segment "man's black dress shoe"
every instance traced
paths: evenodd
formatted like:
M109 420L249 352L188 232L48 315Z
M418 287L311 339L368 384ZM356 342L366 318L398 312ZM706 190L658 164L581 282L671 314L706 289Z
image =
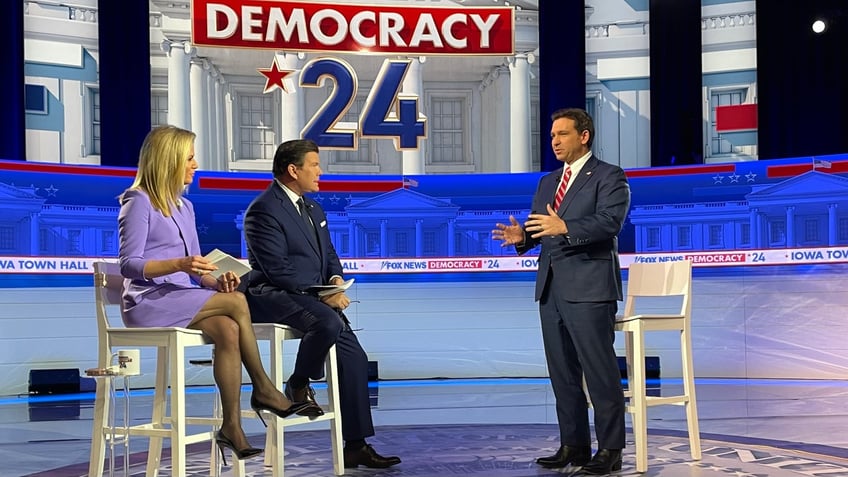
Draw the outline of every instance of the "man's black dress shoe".
M537 458L536 463L546 468L563 468L570 464L574 466L581 466L587 463L591 458L591 447L587 446L572 446L562 445L554 455L550 456Z
M325 413L315 400L314 395L314 390L309 384L301 388L295 388L286 383L284 390L284 394L288 399L294 403L309 403L310 405L305 407L297 412L298 415L310 417L314 418L322 415Z
M612 472L621 470L622 462L622 453L621 449L600 449L588 463L583 466L578 475L606 475Z
M384 457L378 454L371 445L365 445L359 449L353 450L346 448L344 450L344 468L355 468L361 465L371 468L387 468L400 463L401 459L395 456Z

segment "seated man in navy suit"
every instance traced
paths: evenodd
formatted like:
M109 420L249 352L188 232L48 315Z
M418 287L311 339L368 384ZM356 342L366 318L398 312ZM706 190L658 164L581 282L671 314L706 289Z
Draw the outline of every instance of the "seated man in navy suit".
M318 146L312 140L290 140L278 146L273 162L274 182L250 204L245 214L244 229L251 269L245 281L245 292L253 321L281 323L304 332L297 355L294 369L285 386L285 394L294 402L311 401L314 405L300 411L300 415L315 416L323 412L314 401L314 393L308 382L323 377L323 364L331 346L336 343L338 356L342 426L345 467L386 468L400 463L400 458L380 456L364 439L374 435L368 390L367 357L343 312L351 302L344 292L320 297L309 289L317 285L339 285L344 282L342 266L330 238L326 216L320 205L303 194L318 191L321 171Z

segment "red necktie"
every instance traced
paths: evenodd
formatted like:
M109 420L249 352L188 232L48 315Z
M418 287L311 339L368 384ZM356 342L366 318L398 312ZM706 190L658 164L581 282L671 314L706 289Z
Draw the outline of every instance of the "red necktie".
M555 200L553 206L553 210L558 210L566 192L567 186L571 176L571 171L570 167L566 167L564 171L563 178L555 195Z

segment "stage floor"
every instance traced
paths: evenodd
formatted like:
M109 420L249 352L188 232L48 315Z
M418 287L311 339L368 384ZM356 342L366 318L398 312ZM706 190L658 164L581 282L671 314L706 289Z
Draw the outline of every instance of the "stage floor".
M703 458L695 463L690 459L684 411L681 407L665 406L649 408L649 470L646 476L680 477L695 476L848 476L848 381L722 380L697 380L697 390ZM557 472L543 469L532 463L537 456L551 454L559 444L551 389L547 379L381 381L372 387L372 407L378 435L368 440L383 455L399 455L404 462L387 470L349 469L347 476L420 477L455 476L510 477L567 475L573 468ZM0 397L0 476L78 477L87 474L93 394L39 398ZM332 476L329 434L322 423L294 427L286 433L286 477ZM190 476L209 475L209 443L193 445L189 457ZM210 387L191 388L187 407L200 414L211 410L214 394ZM145 438L131 439L132 475L144 475ZM131 392L132 414L138 417L149 412L151 398L148 389ZM635 475L632 434L629 434L621 475ZM257 419L243 423L255 446L263 445L263 428ZM246 461L247 476L272 475L260 459ZM680 390L679 380L663 380L655 384L655 392L670 394ZM323 384L316 385L319 402L326 402ZM159 476L171 475L166 464ZM250 389L245 387L245 406ZM232 475L230 467L221 475Z

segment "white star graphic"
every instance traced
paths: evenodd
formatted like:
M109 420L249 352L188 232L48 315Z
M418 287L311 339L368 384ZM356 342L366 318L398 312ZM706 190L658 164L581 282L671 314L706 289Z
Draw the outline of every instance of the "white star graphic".
M319 203L323 203L324 199L320 194L313 196L313 200L314 200Z
M334 194L330 199L331 203L335 205L340 199L341 198Z
M348 203L348 205L352 202L353 198L352 194L351 196L350 194L346 199Z
M202 224L197 227L198 231L198 233L202 235L206 235L209 229L208 225Z
M730 178L731 183L737 183L739 180L740 176L734 172L733 174L728 176L729 180Z
M714 184L718 184L722 183L723 179L724 178L720 175L713 176Z
M747 182L754 182L757 174L753 173L754 172L749 172L749 173L745 175Z

